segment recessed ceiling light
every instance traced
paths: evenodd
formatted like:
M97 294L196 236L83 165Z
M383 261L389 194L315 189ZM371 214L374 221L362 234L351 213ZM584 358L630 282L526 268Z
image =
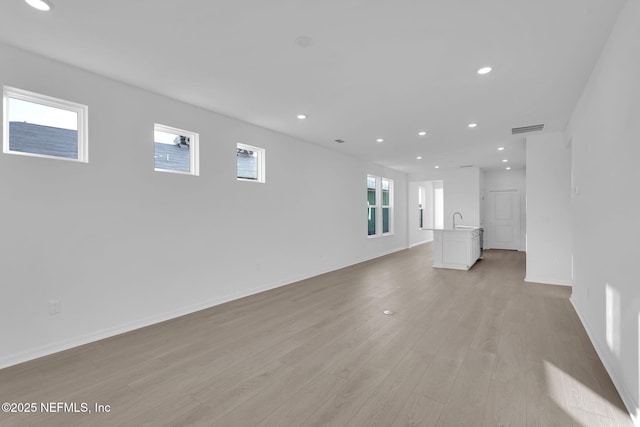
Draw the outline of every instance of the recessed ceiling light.
M297 118L302 120L307 118L307 115L305 114L299 114L298 113Z
M511 167L507 167L504 169L508 170L511 170Z
M470 128L474 128L477 127L477 123L472 123L468 124L469 129Z
M417 134L420 136L424 136L428 133L425 131L421 131Z
M375 142L382 143L384 142L384 139L382 138L379 138L375 140L377 141Z
M49 11L53 9L53 5L47 0L25 0L27 4L36 9L43 11Z
M508 159L503 159L502 162L504 163L508 162Z
M436 169L439 169L441 167L437 165L433 167Z
M499 146L498 151L502 151L506 148L504 147L500 147Z
M492 70L492 68L488 66L480 68L477 72L478 74L482 75L490 73Z
M422 158L422 156L417 156L416 158L417 160L421 160Z

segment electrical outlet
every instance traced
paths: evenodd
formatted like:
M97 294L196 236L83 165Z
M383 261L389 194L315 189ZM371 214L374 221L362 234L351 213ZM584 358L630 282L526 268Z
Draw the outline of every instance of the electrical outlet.
M49 304L49 314L52 315L56 315L60 313L61 311L61 301L59 300L51 300L53 301L49 301L48 306Z

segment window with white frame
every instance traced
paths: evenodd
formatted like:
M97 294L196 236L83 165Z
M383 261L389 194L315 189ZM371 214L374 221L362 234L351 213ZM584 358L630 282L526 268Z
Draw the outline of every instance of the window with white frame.
M239 143L237 145L237 179L244 181L265 182L265 149L245 144Z
M368 235L372 236L376 235L377 229L376 230L377 220L378 203L377 192L377 178L369 175L367 178L367 192L368 214Z
M3 153L78 161L88 163L88 106L20 89L3 86L3 96L4 111L3 118L4 131L3 140Z
M424 226L424 216L425 194L425 188L419 185L418 190L418 209L419 223L419 227L421 230Z
M172 127L159 124L154 124L154 143L155 171L168 172L195 175L199 175L198 156L198 151L199 135L196 133Z
M368 223L368 236L378 236L393 233L393 181L388 179L371 175L367 175L367 182Z

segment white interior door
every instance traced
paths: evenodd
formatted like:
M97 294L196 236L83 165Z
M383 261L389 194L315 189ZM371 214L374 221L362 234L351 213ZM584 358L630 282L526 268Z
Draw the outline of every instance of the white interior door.
M504 191L490 191L489 196L489 228L485 235L488 241L486 247L496 249L501 249L518 250L520 246L520 198L517 190L506 190Z

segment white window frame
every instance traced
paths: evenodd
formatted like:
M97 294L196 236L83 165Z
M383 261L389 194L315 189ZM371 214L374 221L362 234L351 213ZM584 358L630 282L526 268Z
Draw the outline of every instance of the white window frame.
M3 86L3 152L9 154L37 157L78 162L88 163L88 106L81 104L25 90L8 86ZM62 157L53 155L18 151L14 151L10 149L10 130L9 121L10 113L9 98L25 101L72 112L77 114L77 158Z
M369 234L369 229L368 225L370 212L368 213L367 222L367 238L374 238L378 236L380 232L381 227L379 226L381 222L381 202L379 193L380 189L379 177L368 174L367 177L366 187L367 193L367 207L369 211L373 207L375 210L375 234ZM369 202L369 188L368 183L369 179L375 179L375 204L371 205Z
M367 207L376 209L375 219L376 229L375 234L369 235L367 225L367 238L374 238L384 236L388 236L394 234L394 181L391 179L368 174L366 179L374 178L376 182L376 205L370 205L367 198ZM382 189L382 181L387 181L389 184L389 205L383 205ZM384 233L383 229L383 208L389 208L389 231ZM367 185L367 194L368 192L368 183Z
M418 186L418 210L419 214L418 221L418 228L421 229L426 228L425 219L425 214L424 216L425 211L426 191L424 186Z
M237 156L236 159L236 177L238 181L266 183L266 172L265 168L266 164L266 149L242 143L237 143L237 149L242 149L255 152L257 156L256 158L257 170L257 178L253 179L240 177L238 176L237 163Z
M394 233L394 224L393 217L394 211L393 207L394 191L394 183L392 179L382 177L380 180L380 197L381 209L380 213L381 235L390 235ZM389 185L389 202L386 206L383 202L383 189L382 182L387 181ZM384 232L383 215L383 210L388 207L389 213L389 231Z
M157 123L154 123L154 132L156 131L185 136L190 138L189 148L190 160L190 168L189 172L170 170L171 169L154 168L155 171L186 175L199 176L199 134L195 132L169 126ZM154 142L154 155L155 153L155 140Z

